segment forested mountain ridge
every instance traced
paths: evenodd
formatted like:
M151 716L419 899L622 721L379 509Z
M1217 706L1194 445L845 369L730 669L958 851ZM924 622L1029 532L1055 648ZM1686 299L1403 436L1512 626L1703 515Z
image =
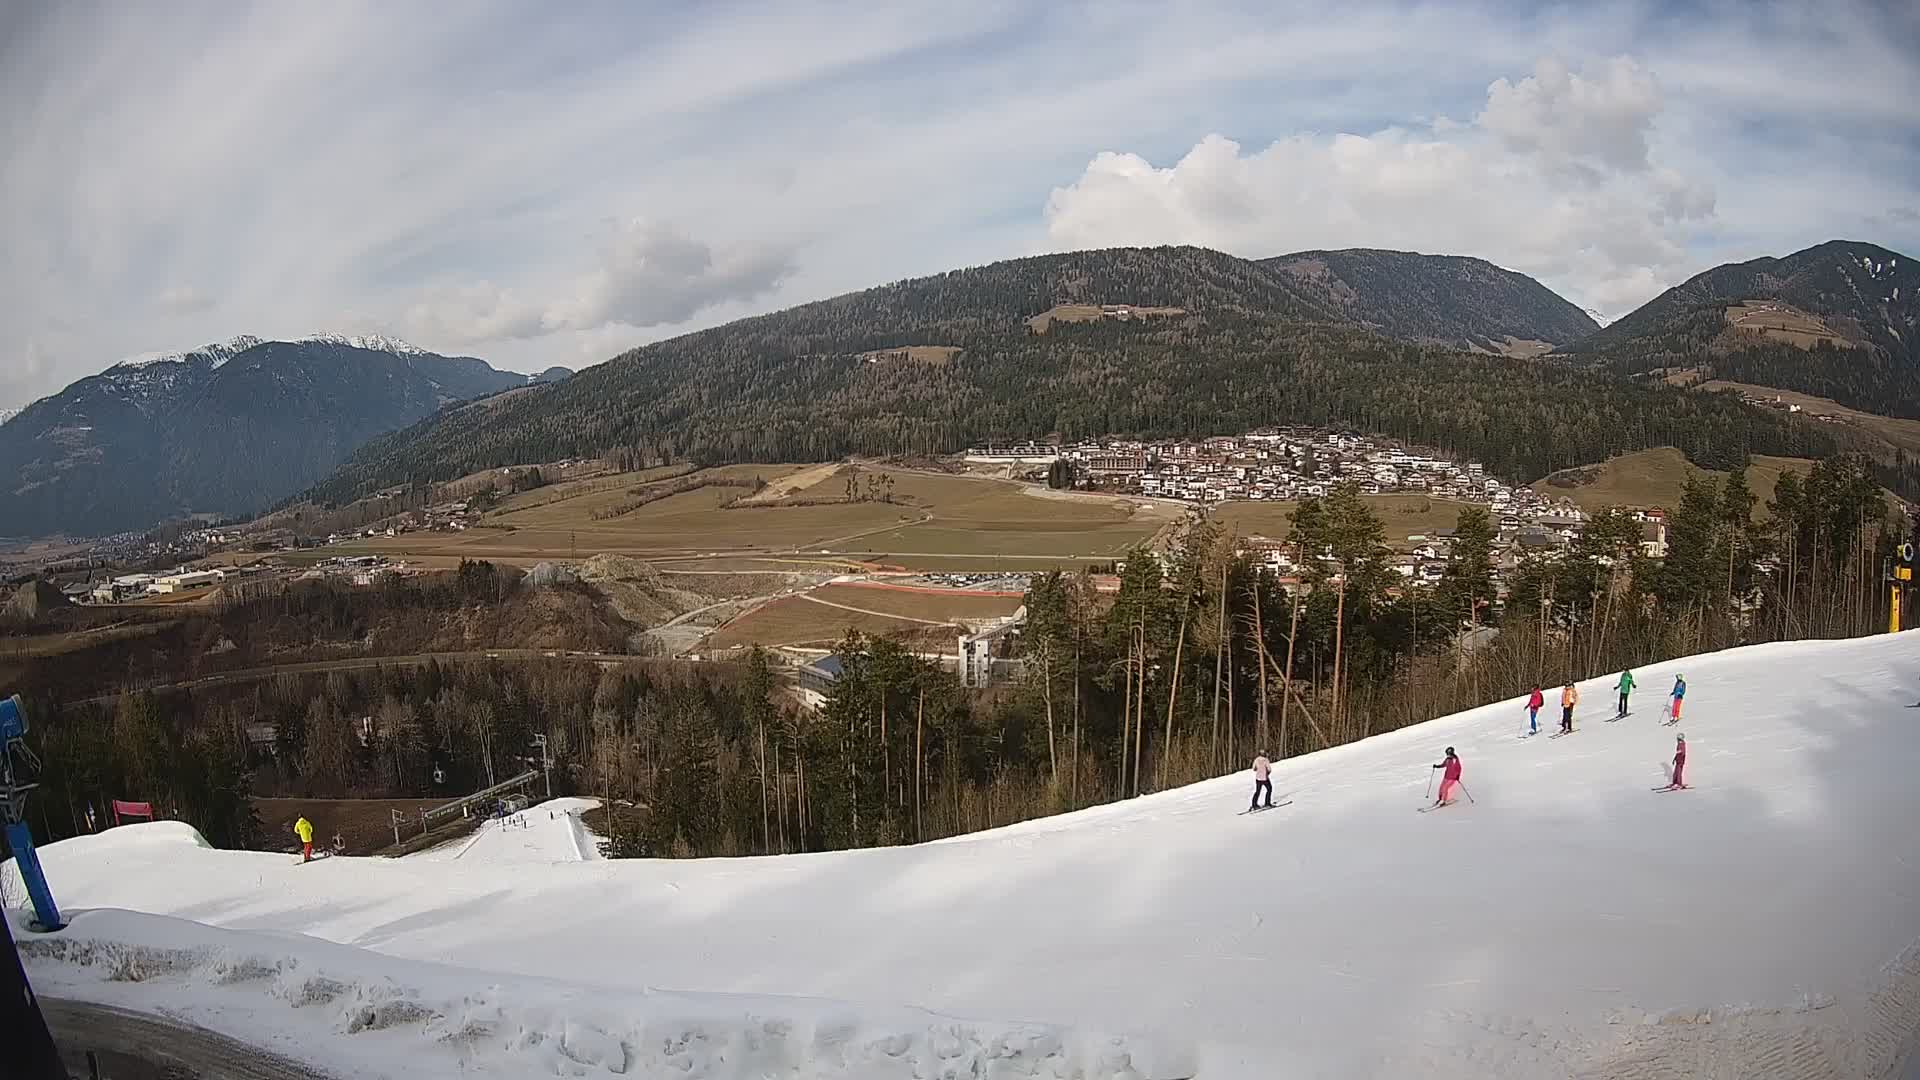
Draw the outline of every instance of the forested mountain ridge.
M631 448L643 459L715 462L826 460L850 454L938 454L993 437L1205 434L1283 423L1352 425L1475 456L1503 474L1525 479L1644 446L1677 444L1703 463L1731 464L1746 452L1817 456L1833 450L1826 434L1729 400L1632 382L1609 372L1403 343L1340 320L1286 275L1257 263L1193 247L1094 251L1017 260L884 286L647 345L553 385L532 387L485 410L450 410L367 444L314 494L338 503L396 483L442 481L477 469ZM1025 320L1063 301L1178 307L1185 315L1142 321L1102 319L1031 333ZM943 345L962 350L941 362L920 363L866 354L905 345Z
M0 427L0 475L11 478L0 492L0 516L10 534L103 534L142 528L166 517L187 513L237 514L256 510L316 482L371 436L410 424L444 405L528 384L527 376L497 370L478 359L440 356L394 341L326 335L295 341L267 341L247 336L193 350L125 361L34 403Z
M1275 269L1315 294L1344 319L1372 327L1398 338L1511 355L1536 355L1594 333L1600 326L1585 311L1531 278L1480 259L1373 249L1347 249L1334 251L1305 251L1261 260L1262 265Z
M1628 374L1685 367L1702 379L1715 378L1772 386L1828 397L1860 410L1920 418L1920 261L1876 245L1855 241L1830 241L1781 258L1764 258L1716 267L1674 287L1596 333L1561 349L1564 354L1595 357Z

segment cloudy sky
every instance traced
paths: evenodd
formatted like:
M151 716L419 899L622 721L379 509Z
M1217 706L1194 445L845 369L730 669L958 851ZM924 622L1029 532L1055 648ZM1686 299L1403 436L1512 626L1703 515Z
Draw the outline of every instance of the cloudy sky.
M1476 255L1534 275L1576 302L1614 316L1713 263L1788 251L1841 236L1920 254L1920 7L1911 3L1447 5L1238 3L723 3L155 4L0 3L0 407L20 405L127 355L232 338L333 329L382 332L522 370L591 364L658 337L902 277L1049 250L1122 244L1197 243L1255 257L1312 247L1373 246Z

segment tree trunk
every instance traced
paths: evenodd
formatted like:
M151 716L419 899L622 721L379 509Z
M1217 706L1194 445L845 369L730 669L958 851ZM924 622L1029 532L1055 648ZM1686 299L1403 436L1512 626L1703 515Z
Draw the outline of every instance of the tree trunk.
M1252 588L1257 653L1261 659L1258 664L1259 674L1259 698L1257 716L1256 750L1267 750L1268 730L1268 709L1269 693L1265 660L1266 646L1264 635L1262 606L1257 579ZM1282 749L1279 756L1285 756Z
M1052 646L1050 641L1044 648L1042 657L1047 735L1051 781L1055 790L1053 796L1057 800L1058 776L1058 766L1055 739L1055 722L1053 702L1053 682L1051 672Z
M1226 752L1222 764L1223 769L1231 770L1238 759L1237 754L1236 703L1235 699L1236 665L1233 653L1233 639L1229 630L1228 637L1228 661L1226 675Z
M914 791L914 816L916 840L924 840L922 813L924 774L924 706L925 692L924 687L919 690L916 714Z
M771 820L769 802L767 749L764 708L756 708L757 723L757 737L762 800L763 838L762 853L771 851Z
M798 820L798 834L796 838L796 846L803 852L806 848L806 838L809 825L807 798L807 787L804 770L804 754L801 750L796 739L796 809Z
M774 754L774 771L778 784L776 795L776 821L778 829L779 850L782 855L787 852L787 820L784 775L781 759L779 741L775 740L773 748Z
M1137 628L1140 638L1140 659L1139 682L1135 695L1134 745L1133 752L1133 793L1136 797L1141 793L1142 775L1142 755L1144 739L1144 711L1146 695L1146 655L1144 635L1144 614Z
M1329 728L1338 733L1341 729L1341 674L1343 646L1344 614L1344 598L1347 572L1343 568L1337 596L1335 649L1332 678L1332 701L1330 711Z
M1081 646L1076 625L1074 673L1074 696L1072 716L1070 799L1069 809L1078 809L1079 759L1081 740L1080 731L1081 709Z
M1227 566L1223 561L1218 624L1219 637L1216 643L1216 664L1208 761L1209 773L1221 769L1221 759L1219 751L1220 711L1222 696L1222 677L1226 644L1230 634L1227 618Z
M1123 697L1122 730L1120 734L1115 799L1125 798L1126 788L1126 772L1127 750L1130 740L1130 728L1132 713L1132 699L1134 684L1134 665L1137 652L1136 641L1129 627L1128 656L1124 670L1125 682Z
M1285 758L1287 754L1287 732L1290 701L1294 693L1291 683L1291 676L1295 653L1295 645L1301 602L1298 593L1293 595L1292 613L1290 618L1289 637L1286 666L1282 674L1283 686L1282 711L1279 744L1276 750L1276 759Z
M1188 612L1183 609L1177 640L1160 763L1158 789L1165 790L1169 784L1170 763L1169 759L1172 746L1173 723L1180 681L1185 631L1188 619Z
M861 847L860 814L858 780L855 749L858 744L858 735L854 727L854 720L850 714L843 744L843 754L846 764L846 781L851 820L852 842L849 847ZM870 732L871 719L870 715L867 724Z

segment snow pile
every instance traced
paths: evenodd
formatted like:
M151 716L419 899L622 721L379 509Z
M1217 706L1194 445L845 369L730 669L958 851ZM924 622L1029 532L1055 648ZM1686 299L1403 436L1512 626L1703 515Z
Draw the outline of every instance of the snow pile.
M159 1010L355 1075L683 1073L700 1077L1091 1076L1176 1078L1693 1076L1862 1077L1892 1076L1920 1030L1920 709L1920 632L1853 641L1774 644L1642 668L1632 716L1610 724L1612 677L1587 681L1575 735L1525 737L1520 698L1275 766L1274 790L1293 805L1246 817L1247 775L922 847L759 859L571 861L557 817L476 841L466 856L294 863L283 855L213 851L132 829L48 847L42 859L73 928L23 945L41 991ZM1656 794L1677 730L1660 725L1660 694L1684 671L1690 790ZM1416 815L1445 746L1459 748L1473 802Z
M1124 1044L1034 1024L983 1025L910 1009L856 1009L826 1001L594 989L524 976L507 979L433 964L402 961L327 942L290 942L125 911L90 911L58 936L16 932L38 988L82 986L88 999L135 1009L155 1009L201 1018L276 1052L350 1076L686 1075L691 1077L772 1076L1133 1077Z

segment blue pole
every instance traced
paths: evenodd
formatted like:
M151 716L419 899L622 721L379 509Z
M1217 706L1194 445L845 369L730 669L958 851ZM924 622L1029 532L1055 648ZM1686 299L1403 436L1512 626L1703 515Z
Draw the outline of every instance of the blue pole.
M59 930L64 926L37 856L28 825L24 822L12 822L6 825L7 840L14 856L14 861L24 882L36 914L36 929L47 931Z
M57 931L64 926L34 848L30 829L23 818L26 794L33 786L15 775L14 752L17 746L26 762L32 763L34 759L25 749L23 740L27 730L27 715L18 694L0 700L0 810L4 810L6 838L37 915L36 928L43 931Z

